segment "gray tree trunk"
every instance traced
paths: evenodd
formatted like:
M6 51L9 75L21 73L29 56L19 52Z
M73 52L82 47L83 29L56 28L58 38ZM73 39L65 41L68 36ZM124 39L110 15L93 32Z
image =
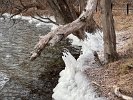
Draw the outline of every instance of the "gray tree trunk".
M116 36L114 26L114 22L112 13L111 8L111 0L101 0L100 5L101 3L101 12L102 14L101 18L102 16L101 20L102 18L103 31L104 47L104 54L105 60L107 63L110 62L115 61L117 58L118 57L116 49Z

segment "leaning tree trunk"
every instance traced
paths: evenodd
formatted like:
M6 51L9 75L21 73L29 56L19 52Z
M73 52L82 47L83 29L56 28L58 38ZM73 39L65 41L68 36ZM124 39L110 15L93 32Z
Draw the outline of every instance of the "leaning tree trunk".
M86 3L86 0L82 0L78 1L76 6L74 5L75 1L76 0L47 0L47 1L52 9L56 19L57 23L61 24L62 25L67 24L77 19L85 7ZM91 18L87 25L87 26L82 29L78 30L72 33L80 39L84 39L85 38L84 33L85 30L91 33L92 32L96 30L97 26L93 18Z
M104 48L104 54L105 60L107 63L110 62L115 61L117 59L116 44L116 36L114 28L114 22L112 13L111 8L111 0L101 0L101 10L102 16L101 16L103 28L103 32Z
M88 0L87 3L86 7L78 18L72 22L68 24L61 26L60 26L56 29L50 32L44 36L41 36L39 41L36 45L33 52L32 53L31 58L29 59L33 60L37 58L39 56L40 56L41 53L45 47L49 44L49 45L53 45L60 41L64 38L66 37L73 32L77 31L77 30L81 29L86 26L86 25L90 20L93 16L94 11L96 10L97 0Z

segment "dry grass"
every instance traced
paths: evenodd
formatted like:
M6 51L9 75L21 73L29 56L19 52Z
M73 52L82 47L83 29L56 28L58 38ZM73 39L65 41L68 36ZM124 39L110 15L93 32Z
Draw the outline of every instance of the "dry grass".
M132 96L133 94L133 39L133 27L132 23L133 19L132 15L128 16L116 16L114 17L116 22L115 25L117 31L119 31L117 35L117 42L119 42L118 45L120 44L124 44L120 46L118 46L118 52L120 57L118 58L121 58L117 61L104 66L102 68L88 69L85 72L87 75L90 80L91 78L91 81L97 84L98 84L99 90L102 91L102 95L109 98L109 100L123 100L114 95L114 89L113 87L117 85L118 86L120 87L122 93L126 94L127 95Z
M114 16L115 27L116 31L120 31L133 30L133 15L127 15L129 16L125 15L121 15L123 16Z
M115 12L117 11L113 11L114 24L115 28L116 31L120 31L133 30L133 12L131 13L130 11L129 15L125 15L127 14L123 11L117 12L119 11ZM94 18L97 24L102 27L101 18L101 14L102 13L98 12L94 14Z
M103 68L97 69L99 68L95 69L88 69L86 72L88 76L91 81L96 83L99 84L99 88L101 92L102 90L102 95L108 98L110 99L108 100L120 100L122 99L118 98L114 95L114 91L113 87L116 86L120 87L121 90L125 92L124 93L130 96L132 96L133 94L133 68L129 67L129 66L133 64L133 58L129 58L131 59L126 59L120 60L105 66Z

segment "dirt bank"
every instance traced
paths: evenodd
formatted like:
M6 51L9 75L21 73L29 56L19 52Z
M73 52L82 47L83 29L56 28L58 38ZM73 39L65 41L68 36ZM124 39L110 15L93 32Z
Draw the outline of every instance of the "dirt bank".
M122 27L123 27L121 31L117 34L117 50L119 54L119 60L115 62L111 63L100 68L91 69L87 69L85 72L87 75L90 80L91 78L92 83L98 87L98 88L102 93L102 95L106 97L110 100L124 100L122 99L117 97L114 93L114 86L116 86L120 87L121 92L127 95L132 97L133 95L133 42L132 37L133 39L132 31L133 27L126 27L124 28L124 25L119 26ZM122 23L124 23L123 21ZM127 23L129 22L125 22ZM124 24L126 25L128 24Z

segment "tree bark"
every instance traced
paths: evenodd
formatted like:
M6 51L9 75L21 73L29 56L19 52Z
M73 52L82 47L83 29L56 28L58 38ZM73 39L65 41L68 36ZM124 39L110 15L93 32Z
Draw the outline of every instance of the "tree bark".
M111 0L101 0L100 5L101 3L101 10L102 16L101 16L103 28L103 32L104 48L104 56L105 60L107 63L110 62L115 61L117 59L116 44L116 36L114 28L114 22L111 9Z
M33 60L40 55L42 51L46 46L48 44L53 45L58 42L62 40L62 39L66 37L73 32L74 32L84 27L87 23L92 17L94 11L95 11L97 3L97 0L88 0L87 3L86 7L79 17L80 18L78 18L74 21L68 24L61 26L59 26L56 30L52 31L46 35L41 37L39 41L35 47L35 49L32 53L32 55L30 59Z
M81 13L81 9L82 10L82 12L85 7L86 0L82 0L78 1L76 7L74 4L75 1L73 0L47 0L47 1L52 9L56 19L57 23L61 24L62 25L67 24L73 21L78 18ZM80 30L79 30L72 33L80 39L84 40L85 36L84 32L86 29L86 31L91 33L92 32L93 32L98 28L93 18L88 22L87 26Z
M62 25L69 23L73 21L78 18L78 16L74 8L72 2L71 4L71 0L47 0L47 1L52 9L56 19L57 23L61 24ZM84 39L84 33L83 35L84 31L80 30L72 33L80 39Z

